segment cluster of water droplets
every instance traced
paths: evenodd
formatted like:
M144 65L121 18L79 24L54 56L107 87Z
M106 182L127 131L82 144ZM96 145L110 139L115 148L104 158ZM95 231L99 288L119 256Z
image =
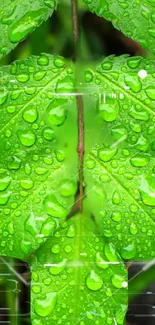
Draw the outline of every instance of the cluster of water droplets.
M94 127L94 132L98 141L86 159L86 183L88 184L88 194L90 207L101 227L104 235L109 238L113 238L121 254L124 259L142 258L147 258L154 257L154 238L155 202L155 173L154 150L154 140L155 130L154 123L155 119L154 106L154 71L153 62L140 58L130 58L122 55L121 62L119 58L111 57L104 60L101 66L98 67L96 74L89 70L85 74L85 80L90 85L90 89L95 89L91 96L96 102L100 124ZM145 249L142 248L145 240ZM93 192L89 188L93 187Z
M118 302L117 297L120 291L121 295L119 303L124 304L127 284L126 279L126 272L114 247L111 243L105 243L102 237L97 237L92 231L91 227L87 227L89 221L82 221L82 236L80 236L78 223L79 221L76 217L75 221L62 224L62 227L54 233L54 237L48 240L43 248L38 252L36 264L33 265L32 282L32 298L34 301L34 312L33 316L37 325L37 316L41 317L42 325L45 318L47 324L56 322L59 324L72 324L74 320L86 325L89 320L94 321L94 324L103 324L104 321L108 324L113 324L113 319L111 315L117 307ZM99 296L102 295L102 304ZM125 310L122 314L123 319ZM78 298L78 307L77 304L77 296Z
M44 237L48 237L58 224L55 218L62 218L66 216L71 208L74 200L74 196L76 192L76 177L70 181L70 172L63 166L69 164L68 153L68 139L70 138L69 129L70 122L66 122L68 109L72 108L72 93L73 89L72 68L64 68L65 63L62 57L53 57L46 55L42 56L15 63L10 67L4 68L1 78L2 84L0 95L0 106L2 117L1 122L0 139L1 143L0 146L2 157L0 165L0 204L2 223L3 226L0 231L2 238L1 244L2 250L13 250L14 235L18 237L17 243L17 251L20 257L20 250L27 256L31 251L34 244L34 247L42 242ZM67 127L68 132L68 136L62 137ZM21 234L18 238L19 228L21 230ZM10 224L10 214L13 221ZM23 239L21 240L22 233L25 234ZM19 247L18 241L22 241Z

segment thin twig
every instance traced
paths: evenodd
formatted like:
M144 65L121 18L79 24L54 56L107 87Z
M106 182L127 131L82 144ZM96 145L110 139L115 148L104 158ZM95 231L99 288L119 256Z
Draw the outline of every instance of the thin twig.
M83 166L84 146L84 127L83 108L83 102L82 97L81 95L77 95L76 97L78 113L78 146L79 166L79 197L78 201L79 211L82 212L82 204L84 195L83 178ZM72 0L72 14L73 28L74 48L74 54L73 61L75 62L77 61L79 46L79 32L78 15L78 11L77 0Z

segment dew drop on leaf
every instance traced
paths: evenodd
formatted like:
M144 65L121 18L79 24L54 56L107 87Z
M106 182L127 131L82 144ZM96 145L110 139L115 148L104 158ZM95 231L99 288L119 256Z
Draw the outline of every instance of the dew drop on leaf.
M36 137L34 133L30 130L24 132L24 131L19 130L17 134L18 134L18 137L20 141L24 146L29 147L33 145L34 145L35 141L36 141Z
M129 260L134 258L136 254L136 248L134 242L130 244L129 244L126 246L122 247L120 253L122 257L122 258L126 259L130 259Z
M44 221L44 222L41 229L41 234L46 237L50 236L52 234L56 227L56 220L55 222L54 218L50 218L52 217L48 218Z
M106 269L109 268L109 263L103 259L103 258L100 253L101 252L97 252L96 255L96 263L98 267L102 269Z
M126 287L127 287L127 283L128 282L124 281L124 277L120 275L116 274L114 274L114 276L112 278L112 283L115 287L119 289L119 288Z
M68 179L67 181L67 179L63 181L62 182L60 186L60 194L64 197L69 197L73 195L75 195L76 191L76 186L74 182Z
M23 112L23 118L26 122L31 123L35 122L38 116L37 109L34 107L30 107L26 108Z
M97 291L101 289L103 285L103 281L98 274L97 275L93 269L88 275L86 279L86 284L89 289L93 291Z
M58 275L59 274L64 270L67 260L65 258L64 260L58 263L52 265L49 270L50 274L54 275Z
M148 176L148 177L144 179L144 178L141 179L140 192L142 200L145 205L154 206L155 206L155 177L151 176Z
M10 183L11 179L12 178L7 177L5 178L0 179L0 191L2 191L6 190Z
M52 126L57 125L55 126L60 125L65 121L66 115L65 108L66 100L60 99L54 99L49 105L47 109L47 122Z
M56 198L53 194L49 194L44 200L44 208L45 212L51 216L60 218L65 217L66 213L66 211L63 205L62 205L58 202Z
M116 155L117 151L117 150L116 148L112 149L102 148L104 149L99 149L98 152L98 156L101 161L108 162Z
M35 299L34 304L34 310L37 315L43 317L47 317L52 311L55 308L57 300L57 293L55 292L50 292L45 295L45 296Z
M12 43L16 43L19 42L27 37L29 33L30 33L44 20L46 13L47 15L47 10L43 9L39 9L41 10L31 11L27 12L21 19L14 23L15 24L11 27L9 35L9 38Z
M46 140L51 141L53 140L54 136L54 131L50 128L45 128L43 132L43 135Z
M99 103L98 106L99 113L103 120L107 122L110 122L115 121L119 113L120 108L119 107L119 102L115 99L116 100L109 98L107 98L106 101L106 103Z

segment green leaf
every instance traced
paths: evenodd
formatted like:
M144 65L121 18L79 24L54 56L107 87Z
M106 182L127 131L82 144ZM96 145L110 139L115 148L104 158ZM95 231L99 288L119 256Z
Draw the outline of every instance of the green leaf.
M18 61L0 70L0 108L1 112L0 133L0 255L14 257L27 261L32 267L33 276L32 285L32 313L33 325L62 324L72 323L72 319L77 320L77 324L123 324L126 307L126 273L123 260L152 260L155 256L155 191L154 187L155 171L155 147L154 143L155 127L154 85L155 69L154 61L145 60L139 57L131 58L127 56L106 58L97 68L96 72L90 69L86 70L83 82L78 85L73 66L65 62L63 58L43 54L39 57L31 57L24 61ZM76 97L78 92L83 96L84 108L84 181L83 214L77 217L79 197L78 124ZM94 278L98 291L88 287L94 287ZM59 269L61 274L52 274ZM80 68L78 74L79 78L81 74ZM107 268L102 270L101 265ZM58 269L54 264L59 264Z
M112 22L114 26L121 31L130 38L140 43L143 47L152 51L155 53L155 26L154 28L155 20L155 4L153 0L145 0L141 1L127 0L125 1L121 0L84 0L87 5L92 12Z
M155 70L154 61L145 60L139 57L133 58L127 56L117 57L110 56L103 61L97 68L96 73L88 69L85 73L85 80L88 80L89 88L92 98L85 104L85 129L88 130L85 135L85 171L86 195L85 206L92 213L104 236L114 243L117 250L123 259L148 260L155 257L155 154L155 127L154 123L155 119L154 84Z
M54 236L48 239L44 245L36 252L32 267L32 293L31 300L33 305L32 312L32 323L37 325L41 318L44 324L75 324L123 324L124 316L127 304L127 274L124 264L119 256L115 251L114 246L99 235L92 220L82 215L79 215L72 220L63 224L54 234Z
M38 0L34 1L28 0L24 1L20 0L4 0L6 1L1 1L0 6L0 18L1 16L0 25L0 58L8 53L17 46L19 42L23 40L32 32L44 21L48 19L52 14L55 8L57 8L58 0Z
M31 57L25 61L18 61L10 66L1 68L0 81L1 85L0 98L1 117L0 126L0 199L1 221L1 230L3 234L1 238L1 254L22 259L33 251L43 242L46 237L50 235L57 225L58 220L65 218L71 210L77 188L77 175L78 173L76 148L77 146L77 131L75 99L70 95L66 97L66 92L72 92L74 88L73 73L72 68L67 66L62 58L48 55L43 55L39 57Z

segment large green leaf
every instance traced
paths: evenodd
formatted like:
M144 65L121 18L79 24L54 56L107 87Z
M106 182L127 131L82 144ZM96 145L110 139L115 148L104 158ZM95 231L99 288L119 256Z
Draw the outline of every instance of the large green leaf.
M12 255L17 258L23 258L28 255L42 243L43 239L42 235L49 236L56 226L58 218L65 218L68 214L72 207L76 190L77 174L78 174L76 149L77 145L77 136L76 109L74 97L65 93L72 92L74 88L73 75L72 68L66 65L62 58L43 55L38 58L32 57L25 61L19 61L11 66L3 67L1 70L0 80L1 84L0 101L1 112L0 131L0 198L1 220L1 254L9 256Z
M37 27L44 21L48 19L52 14L58 3L58 0L37 0L33 1L29 0L24 1L20 0L1 0L0 3L0 59L4 55L8 54L11 50L15 48L19 42L23 40Z
M96 72L90 69L85 72L83 83L74 85L75 76L73 68L61 58L43 54L39 57L31 57L25 61L17 61L10 66L1 68L0 73L1 88L0 97L1 116L0 131L0 255L14 257L25 260L32 265L33 278L32 283L32 313L33 325L64 324L72 324L72 319L77 319L77 324L123 324L126 308L126 275L123 260L150 260L155 257L155 226L154 153L155 149L154 140L154 82L155 70L154 62L140 58L118 57L109 57L98 67ZM83 96L84 106L84 144L85 156L83 169L84 179L83 215L75 217L78 207L79 198L78 193L79 172L78 167L78 125L76 101L77 90ZM93 288L97 285L98 290L93 290L89 285L89 279ZM52 274L58 270L63 271L59 274ZM65 222L70 217L70 221Z
M33 304L32 313L32 323L37 325L41 317L43 324L84 324L123 324L124 316L127 305L127 276L124 264L119 256L115 251L114 246L99 236L92 220L82 215L79 215L72 220L63 224L54 234L54 236L48 239L44 246L37 251L32 265L32 296L31 300Z
M145 0L141 1L129 0L124 1L122 0L84 0L87 5L91 11L104 18L111 21L115 27L123 32L124 34L138 42L144 47L154 52L155 54L155 4L154 0Z
M139 57L131 58L127 56L117 57L111 56L103 61L101 65L97 67L96 73L90 70L85 72L85 80L88 80L89 90L91 93L91 98L85 106L85 141L86 145L85 150L86 153L85 158L86 210L89 208L104 235L114 243L118 251L124 259L147 260L155 257L155 155L155 95L154 88L155 66L154 61L145 60Z

